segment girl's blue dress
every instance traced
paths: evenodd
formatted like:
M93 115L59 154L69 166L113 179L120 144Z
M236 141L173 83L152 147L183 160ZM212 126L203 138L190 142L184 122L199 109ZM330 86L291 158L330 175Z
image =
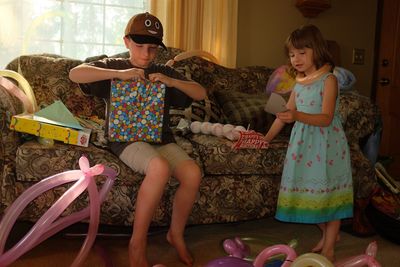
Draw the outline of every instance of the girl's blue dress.
M293 127L285 160L277 206L276 218L282 221L304 223L320 223L352 217L353 213L353 194L351 164L348 143L339 117L338 108L339 101L336 101L335 115L331 123L328 127L313 126L296 121ZM309 113L320 113L322 108L322 99L325 79L332 73L327 73L311 84L303 85L297 83L294 88L296 96L296 106L298 111Z

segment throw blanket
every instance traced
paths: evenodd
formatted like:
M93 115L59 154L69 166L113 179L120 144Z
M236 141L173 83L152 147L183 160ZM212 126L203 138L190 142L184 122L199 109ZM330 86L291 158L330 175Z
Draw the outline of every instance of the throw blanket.
M340 90L347 90L352 88L352 87L356 81L356 79L353 73L346 69L341 67L335 67L333 73L337 78L338 80L338 85Z

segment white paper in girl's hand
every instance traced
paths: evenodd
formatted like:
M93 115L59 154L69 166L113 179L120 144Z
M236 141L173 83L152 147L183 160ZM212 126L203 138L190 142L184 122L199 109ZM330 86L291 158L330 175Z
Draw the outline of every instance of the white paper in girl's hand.
M285 99L280 95L276 93L271 93L266 105L265 104L264 110L267 112L275 115L276 113L283 112L287 110L286 103Z

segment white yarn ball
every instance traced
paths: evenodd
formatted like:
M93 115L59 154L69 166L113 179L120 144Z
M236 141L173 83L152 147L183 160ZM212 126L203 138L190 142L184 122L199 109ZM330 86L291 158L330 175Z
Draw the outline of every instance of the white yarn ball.
M201 125L201 133L206 134L210 134L211 132L211 128L212 124L209 122L203 122Z
M216 136L219 137L223 135L223 125L219 123L216 123L211 126L211 133Z
M195 121L191 123L190 128L193 133L200 133L201 129L201 122L197 121Z
M234 125L230 124L227 124L223 125L223 134L224 136L229 133L234 129Z
M240 133L238 132L242 131L246 131L246 128L242 127L244 126L238 125L240 126L236 126L232 131L233 135L233 140L238 140L240 136Z
M226 134L225 137L230 140L233 141L235 140L235 137L233 132L230 132Z
M247 131L247 130L244 126L240 125L239 125L235 127L235 130L242 131Z
M235 126L231 124L226 124L224 125L223 126L223 136L224 136L230 140L233 140L233 135L232 130L233 130Z

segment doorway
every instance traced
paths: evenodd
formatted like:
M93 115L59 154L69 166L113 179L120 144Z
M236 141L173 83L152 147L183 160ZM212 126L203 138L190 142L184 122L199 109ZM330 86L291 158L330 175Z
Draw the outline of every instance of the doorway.
M400 1L396 0L379 0L378 5L375 60L372 97L380 108L383 125L382 135L379 153L382 156L389 158L387 168L388 172L394 176L400 177Z

